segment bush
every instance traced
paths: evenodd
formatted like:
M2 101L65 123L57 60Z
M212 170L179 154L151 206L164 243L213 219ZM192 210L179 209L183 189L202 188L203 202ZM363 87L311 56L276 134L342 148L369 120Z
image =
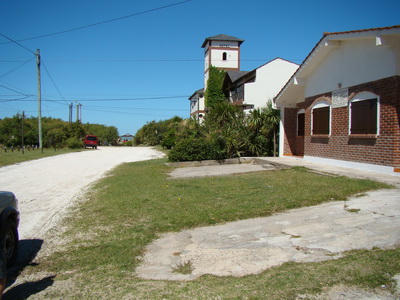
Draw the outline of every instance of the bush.
M171 129L168 132L164 137L161 143L162 148L171 149L175 146L176 140L175 131Z
M67 139L66 143L67 147L71 149L75 149L82 148L83 145L81 140L76 138L72 138L74 137Z
M196 138L191 137L180 140L171 151L169 155L169 160L173 162L184 161L191 161L212 160L216 160L223 159L225 156L224 151L221 150L216 143L210 142L202 138Z

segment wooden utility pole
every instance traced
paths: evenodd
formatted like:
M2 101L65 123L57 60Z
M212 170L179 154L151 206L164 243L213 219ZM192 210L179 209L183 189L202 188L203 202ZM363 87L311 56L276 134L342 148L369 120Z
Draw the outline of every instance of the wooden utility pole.
M41 150L41 152L43 152L42 133L41 114L41 84L40 65L40 49L37 49L36 53L37 63L37 67L38 87L38 127L39 143L39 147Z
M22 154L24 154L24 123L25 115L23 110L22 115L21 130L21 136L22 146L21 144L22 148Z

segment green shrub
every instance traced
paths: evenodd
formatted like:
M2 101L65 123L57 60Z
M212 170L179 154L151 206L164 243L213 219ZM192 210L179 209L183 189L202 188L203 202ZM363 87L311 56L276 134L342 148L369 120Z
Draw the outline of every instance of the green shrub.
M190 161L213 160L217 160L225 158L225 153L219 148L217 144L209 141L203 138L196 138L190 137L178 141L174 148L171 151L169 155L169 160L174 162L183 161Z
M70 137L72 138L67 139L66 143L67 147L71 149L75 149L82 148L83 145L81 140L76 138Z
M162 148L171 149L175 146L176 142L176 138L175 131L177 131L172 129L167 132L167 133L164 137L161 143Z

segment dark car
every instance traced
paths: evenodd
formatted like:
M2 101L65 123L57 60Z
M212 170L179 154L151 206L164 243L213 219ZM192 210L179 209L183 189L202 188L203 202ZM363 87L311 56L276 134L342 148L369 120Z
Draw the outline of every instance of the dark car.
M97 149L98 141L97 136L93 135L86 135L83 141L84 145L84 148L91 147L95 149Z
M0 191L0 239L4 246L6 257L7 266L11 266L15 261L17 255L19 238L18 231L19 222L20 218L20 214L18 210L18 200L12 192Z

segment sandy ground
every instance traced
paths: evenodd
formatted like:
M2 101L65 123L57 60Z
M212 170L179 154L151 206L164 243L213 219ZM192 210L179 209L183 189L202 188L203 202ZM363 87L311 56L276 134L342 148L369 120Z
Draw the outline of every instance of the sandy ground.
M88 186L103 176L107 172L119 164L126 162L131 162L163 157L163 153L147 147L99 147L99 150L86 151L55 156L0 168L0 189L14 192L19 201L19 208L21 215L21 221L19 231L20 239L42 239L46 232L56 224L65 214L68 208L83 195Z

